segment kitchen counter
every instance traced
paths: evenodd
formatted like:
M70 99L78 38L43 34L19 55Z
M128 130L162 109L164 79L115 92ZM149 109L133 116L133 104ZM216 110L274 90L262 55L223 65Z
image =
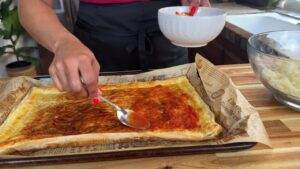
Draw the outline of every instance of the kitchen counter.
M225 27L222 32L215 40L211 42L205 47L194 49L190 49L191 57L192 59L195 53L200 53L207 58L212 62L217 65L230 64L244 63L248 63L248 58L246 50L247 50L247 42L248 38L253 34L241 28L240 24L247 23L247 20L243 20L243 22L239 24L233 24L227 21ZM264 13L265 10L258 9L251 7L235 3L236 2L229 2L227 3L213 3L212 6L213 7L221 9L227 12L227 18L230 16L241 16L245 14L255 14Z
M228 15L236 15L249 14L262 13L266 11L254 8L245 5L234 3L236 2L229 2L227 3L212 3L212 7L217 8L224 10L227 14ZM226 28L235 33L237 33L236 34L248 39L252 34L251 33L244 30L237 24L233 24L227 21L225 27Z
M219 8L227 12L228 15L247 14L252 13L260 13L265 11L253 8L243 5L238 4L233 2L229 2L227 3L212 3L211 6L215 8Z
M283 30L296 30L300 31L300 20L294 17L290 17L285 14L279 14L284 12L278 8L276 11L272 10L265 10L260 8L256 9L247 6L234 3L216 3L211 6L225 10L227 13L226 23L225 27L219 36L213 41L209 43L206 47L195 49L190 49L190 51L193 51L192 56L196 53L200 53L207 58L216 65L248 63L247 47L248 39L254 34L265 32ZM281 11L278 13L276 12Z
M252 8L247 6L234 3L219 3L215 4L212 4L212 7L220 8L227 12L228 16L227 17L226 28L230 30L240 36L244 38L248 39L251 35L264 32L282 30L300 30L300 20L292 17L289 17L285 15L281 15L271 10L263 10ZM281 11L278 8L277 11Z
M248 38L252 35L255 34L272 31L291 30L299 31L300 29L300 20L298 19L283 15L277 13L272 11L268 11L268 12L252 14L235 15L231 15L227 16L226 23L226 28L247 39Z
M222 71L229 75L235 84L246 98L256 109L259 113L271 140L272 148L267 147L259 144L248 150L233 152L227 152L208 154L181 156L164 157L146 158L126 160L111 161L86 163L68 164L27 167L22 168L35 168L44 169L48 168L63 169L69 168L78 169L100 168L119 169L125 168L132 169L140 169L144 168L151 169L164 169L181 168L185 169L200 168L216 168L223 169L240 168L244 169L251 168L263 169L276 168L300 168L300 112L297 112L277 102L261 83L256 79L249 64L239 64L235 65L224 65L219 67Z
M212 7L219 8L225 11L226 11L227 15L238 15L245 14L260 13L264 12L264 11L246 6L244 5L238 4L234 2L229 2L227 3L214 3L213 2ZM229 38L228 36L234 36L233 33L246 39L247 39L252 35L251 33L244 30L237 25L231 24L233 23L226 22L225 27L225 31L223 31L223 35L228 37ZM231 35L227 35L229 34L231 34L227 32L232 32ZM234 41L233 39L232 41Z

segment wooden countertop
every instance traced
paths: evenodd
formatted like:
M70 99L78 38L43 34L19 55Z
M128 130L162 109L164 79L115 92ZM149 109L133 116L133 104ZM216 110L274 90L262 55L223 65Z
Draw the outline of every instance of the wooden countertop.
M100 162L84 163L57 165L29 167L22 167L25 168L35 168L44 169L48 168L63 169L71 168L74 169L87 169L92 168L107 169L120 169L124 168L133 169L141 169L145 168L150 169L187 169L214 168L223 169L240 168L244 169L251 168L262 169L279 168L300 168L300 112L297 112L278 103L260 82L255 77L249 64L242 64L238 65L229 65L219 66L220 69L229 75L246 98L256 109L259 113L263 121L272 143L272 149L259 144L251 149L237 152L230 152L182 156L163 157L148 158L125 160Z

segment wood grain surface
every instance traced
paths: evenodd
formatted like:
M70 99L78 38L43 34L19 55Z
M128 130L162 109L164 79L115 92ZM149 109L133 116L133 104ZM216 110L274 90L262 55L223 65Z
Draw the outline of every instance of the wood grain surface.
M300 168L300 112L297 112L277 102L261 83L255 78L250 65L246 64L242 64L240 65L229 65L219 66L220 69L229 75L245 97L256 109L259 113L262 119L271 140L272 148L263 146L259 144L251 149L237 152L231 152L208 154L181 156L164 157L146 158L137 159L99 162L53 165L22 167L23 168L29 168L44 169L49 168L62 169L66 169L70 168L75 169L88 169L92 168L105 169L120 169L124 168L133 169L202 169L207 168L230 169L240 168L243 169L253 168L258 169L269 169L273 168L280 169L285 169Z

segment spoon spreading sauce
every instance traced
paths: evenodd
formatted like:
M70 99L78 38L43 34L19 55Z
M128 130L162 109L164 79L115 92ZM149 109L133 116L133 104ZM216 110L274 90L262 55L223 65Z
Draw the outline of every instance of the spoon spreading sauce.
M148 119L140 113L130 110L126 109L126 110L128 113L127 117L128 121L128 123L129 125L134 127L135 128L142 129L144 130L149 128L150 127L150 123L149 119Z
M120 120L119 115L120 112L122 116L121 120L122 119L126 118L124 119L126 120L121 123L125 125L126 125L133 128L144 130L149 128L150 126L150 121L145 117L141 114L135 111L127 109L126 108L124 113L124 109L119 109L121 110L117 110L117 112L119 120ZM101 103L101 100L99 96L96 96L92 98L92 102L93 106L96 106ZM101 94L101 92L99 88L98 94ZM125 124L124 123L125 121Z

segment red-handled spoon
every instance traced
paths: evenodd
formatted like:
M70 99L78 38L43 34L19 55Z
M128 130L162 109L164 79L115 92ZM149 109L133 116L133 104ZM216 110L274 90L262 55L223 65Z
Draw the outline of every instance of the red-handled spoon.
M193 16L197 13L198 9L198 6L192 5L189 7L189 11L188 14L189 16Z

